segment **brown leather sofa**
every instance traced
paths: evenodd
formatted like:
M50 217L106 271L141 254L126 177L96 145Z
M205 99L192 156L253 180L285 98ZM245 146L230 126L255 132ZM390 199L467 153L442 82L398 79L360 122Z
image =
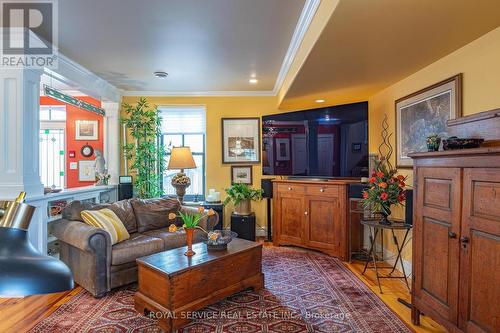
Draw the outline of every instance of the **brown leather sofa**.
M137 281L137 270L136 259L142 257L169 249L185 246L185 232L170 233L167 227L173 222L167 219L170 212L187 211L195 212L197 208L182 206L177 199L168 198L144 200L138 199L125 200L109 204L99 204L77 201L71 202L63 211L63 219L53 224L51 231L60 241L60 259L68 265L73 273L75 282L97 297L105 296L111 289ZM130 234L130 239L123 241L112 246L109 234L104 230L85 224L82 219L80 214L82 210L96 210L109 207L121 220ZM218 218L217 214L210 217L204 217L198 225L206 230L210 230L216 225ZM205 236L201 230L195 230L194 242L201 242ZM180 227L183 223L178 219L174 223Z

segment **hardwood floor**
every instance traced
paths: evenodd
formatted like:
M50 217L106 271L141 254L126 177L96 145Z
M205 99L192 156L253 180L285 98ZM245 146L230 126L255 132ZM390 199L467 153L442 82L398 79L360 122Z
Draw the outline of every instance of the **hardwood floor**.
M61 293L46 295L39 295L16 299L5 299L0 298L0 332L5 333L17 333L26 332L38 322L49 315L76 294L81 291L81 287L77 287L71 291ZM436 333L447 332L444 328L427 317L422 316L420 326L415 326L411 324L410 313L410 309L397 301L398 297L410 302L410 296L406 287L402 281L394 279L382 279L381 282L383 290L383 294L379 293L375 275L373 270L367 270L366 275L361 275L363 267L363 263L359 261L345 264L352 271L415 332L420 333ZM265 247L273 246L269 243L263 243Z
M364 262L356 261L351 263L345 263L348 268L353 272L395 313L415 332L420 333L435 333L448 332L445 328L438 324L428 317L424 316L421 316L420 325L416 326L411 323L411 312L409 308L398 301L398 297L410 303L410 294L406 286L402 280L398 279L381 279L381 283L383 294L380 294L374 270L368 269L364 275L361 274L364 266ZM382 271L384 274L387 269L383 269Z

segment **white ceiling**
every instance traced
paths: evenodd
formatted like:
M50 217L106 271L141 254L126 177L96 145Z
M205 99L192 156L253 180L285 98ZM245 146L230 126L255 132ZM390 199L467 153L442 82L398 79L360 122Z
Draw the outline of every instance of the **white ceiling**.
M147 92L184 93L234 91L272 91L275 85L305 4L312 1L299 0L84 0L63 0L59 2L59 47L61 52L117 87L127 91ZM157 79L151 74L155 71L165 71L169 73L168 79ZM253 73L260 81L255 85L249 84L248 80Z

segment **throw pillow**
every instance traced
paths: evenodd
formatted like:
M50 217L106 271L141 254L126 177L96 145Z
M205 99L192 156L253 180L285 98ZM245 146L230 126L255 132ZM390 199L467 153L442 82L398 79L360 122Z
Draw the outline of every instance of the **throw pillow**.
M157 199L131 199L131 203L135 214L138 227L138 232L143 232L167 227L173 222L168 219L169 212L177 213L181 207L180 202L175 198L159 198Z
M106 231L110 234L111 238L112 245L130 238L130 236L127 230L120 219L118 217L112 210L106 208L99 210L94 211L86 210L82 211L81 214L83 221L89 225L102 229Z

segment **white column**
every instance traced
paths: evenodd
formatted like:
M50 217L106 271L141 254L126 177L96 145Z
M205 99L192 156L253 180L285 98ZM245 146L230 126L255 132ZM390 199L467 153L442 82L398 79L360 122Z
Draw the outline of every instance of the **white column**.
M40 78L43 71L36 69L1 69L0 74L0 199L13 199L22 191L27 192L27 198L43 194L43 186L40 179L39 170L39 127Z
M103 102L102 107L106 113L105 119L104 148L104 156L107 164L108 172L111 176L109 183L112 184L118 184L120 172L120 130L119 103L113 102Z

